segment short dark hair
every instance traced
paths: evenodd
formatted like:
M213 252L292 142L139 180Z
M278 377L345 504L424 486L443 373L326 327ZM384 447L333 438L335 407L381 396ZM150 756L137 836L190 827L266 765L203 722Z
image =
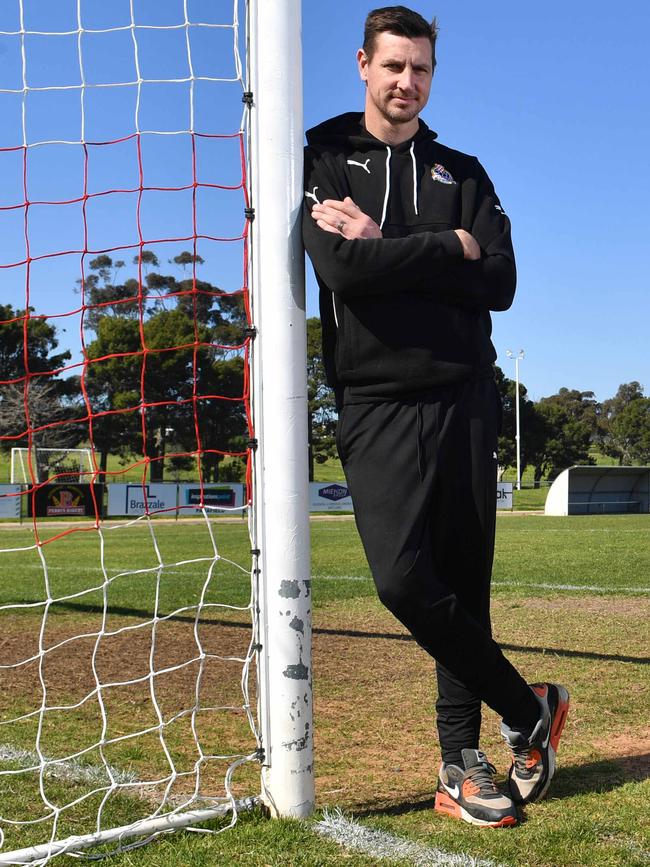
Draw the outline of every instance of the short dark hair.
M365 21L363 50L370 61L375 49L376 38L383 31L410 38L426 37L431 41L433 63L435 67L435 47L438 31L437 22L434 17L430 23L418 13L400 5L379 8L371 11Z

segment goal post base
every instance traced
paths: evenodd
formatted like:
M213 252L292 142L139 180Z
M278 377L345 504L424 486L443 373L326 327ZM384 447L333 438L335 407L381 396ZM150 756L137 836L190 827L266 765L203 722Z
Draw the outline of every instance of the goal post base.
M140 822L86 835L69 837L61 840L0 854L0 864L15 865L30 864L45 858L68 853L75 853L102 845L113 843L122 843L126 840L140 837L151 838L160 834L181 829L187 829L204 822L225 816L233 812L233 823L238 813L251 810L260 805L260 798L256 796L234 801L233 803L175 814L169 814Z

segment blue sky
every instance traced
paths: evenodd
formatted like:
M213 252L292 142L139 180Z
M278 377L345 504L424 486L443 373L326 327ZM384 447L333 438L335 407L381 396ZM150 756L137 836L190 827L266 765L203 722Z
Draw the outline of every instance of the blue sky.
M477 0L418 2L411 5L426 16L437 15L440 28L437 68L430 102L423 116L445 144L480 156L512 220L520 287L512 310L494 316L494 341L502 368L515 376L505 350L526 350L520 376L535 400L566 386L595 392L600 400L613 395L620 383L638 379L650 394L648 269L650 178L650 63L647 46L650 29L650 4L629 0L615 8L601 0L537 4L507 0L492 5ZM305 124L308 128L330 115L362 108L364 93L354 64L366 13L377 4L363 0L303 0ZM83 68L86 82L128 82L124 87L88 89L84 108L85 140L103 141L133 134L137 91L130 31L83 35ZM139 112L140 128L158 131L142 138L145 185L179 187L192 181L189 136L160 134L189 128L189 84L142 84ZM78 347L80 323L74 286L81 270L78 254L33 263L30 297L38 312L63 316L56 320L62 344ZM83 193L83 152L78 144L54 144L29 149L29 199L71 199ZM81 120L79 90L30 91L27 106L27 140L79 140ZM73 86L80 82L77 35L55 37L31 36L26 39L28 86ZM137 242L135 194L127 192L93 199L88 205L91 249ZM31 255L80 247L81 204L30 207ZM1 92L22 87L22 63L18 39L0 34L0 148L22 144L21 94ZM240 83L199 81L193 89L197 131L209 133L235 132L241 116ZM183 30L139 31L141 78L183 78L189 73ZM178 237L191 233L191 192L151 192L142 198L141 221L145 238ZM138 182L138 162L134 140L90 148L89 189L132 189ZM207 188L200 191L197 215L200 231L213 236L238 236L243 225L241 193ZM193 30L191 50L195 74L212 78L236 77L230 30ZM236 140L203 139L196 156L199 180L209 184L236 184L240 176ZM202 241L198 252L207 260L200 275L231 291L241 280L241 242ZM77 0L23 0L27 30L77 30ZM129 26L130 0L82 0L83 27L90 29ZM0 264L19 260L24 252L24 211L0 211ZM137 23L174 25L183 22L183 0L133 0ZM0 150L0 207L22 201L22 155ZM188 0L189 19L213 24L232 21L233 0ZM0 269L0 299L21 306L25 298L24 267ZM0 32L18 29L19 0L1 0ZM154 248L167 272L169 259L188 245L179 241ZM308 314L317 314L316 284L308 266ZM115 255L126 260L125 277L136 249Z

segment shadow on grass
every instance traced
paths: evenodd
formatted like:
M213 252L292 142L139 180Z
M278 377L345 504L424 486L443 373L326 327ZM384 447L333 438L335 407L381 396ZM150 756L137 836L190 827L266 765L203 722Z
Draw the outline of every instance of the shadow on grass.
M650 666L650 657L603 653L595 651L579 650L500 643L501 649L505 651L529 653L590 660L619 662ZM410 642L415 640L407 633L377 632L349 629L337 629L314 627L313 634L365 639L377 639ZM84 613L102 614L102 607L75 602L57 602L49 609L54 612L58 609L64 609ZM123 606L109 606L108 613L114 616L135 617L142 619L149 619L152 612ZM205 617L198 620L200 624L222 625L234 628L251 629L250 623L226 619ZM170 621L195 623L195 617L187 615L177 615L169 618ZM22 604L29 604L29 600L23 600Z
M580 764L559 767L552 784L551 798L562 799L592 792L601 793L612 791L629 782L641 782L650 779L650 752L637 755L631 755Z
M411 813L415 813L429 811L434 811L435 795L432 796L394 804L383 802L379 804L367 804L356 807L352 806L349 811L353 814L355 818L369 818L375 816L399 816Z
M641 782L650 778L650 752L640 755L636 755L559 767L553 781L548 797L552 799L565 799L590 793L604 793L613 791L630 782ZM350 807L350 811L356 818L370 818L376 816L396 816L433 810L435 795L429 796L416 795L413 799L396 803L367 803ZM525 815L521 818L525 821Z

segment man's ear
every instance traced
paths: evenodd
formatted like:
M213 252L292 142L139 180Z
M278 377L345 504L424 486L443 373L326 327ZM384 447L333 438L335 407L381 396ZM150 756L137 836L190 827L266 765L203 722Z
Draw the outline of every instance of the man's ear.
M367 68L369 61L365 52L361 47L356 54L357 61L359 73L361 80L367 81Z

